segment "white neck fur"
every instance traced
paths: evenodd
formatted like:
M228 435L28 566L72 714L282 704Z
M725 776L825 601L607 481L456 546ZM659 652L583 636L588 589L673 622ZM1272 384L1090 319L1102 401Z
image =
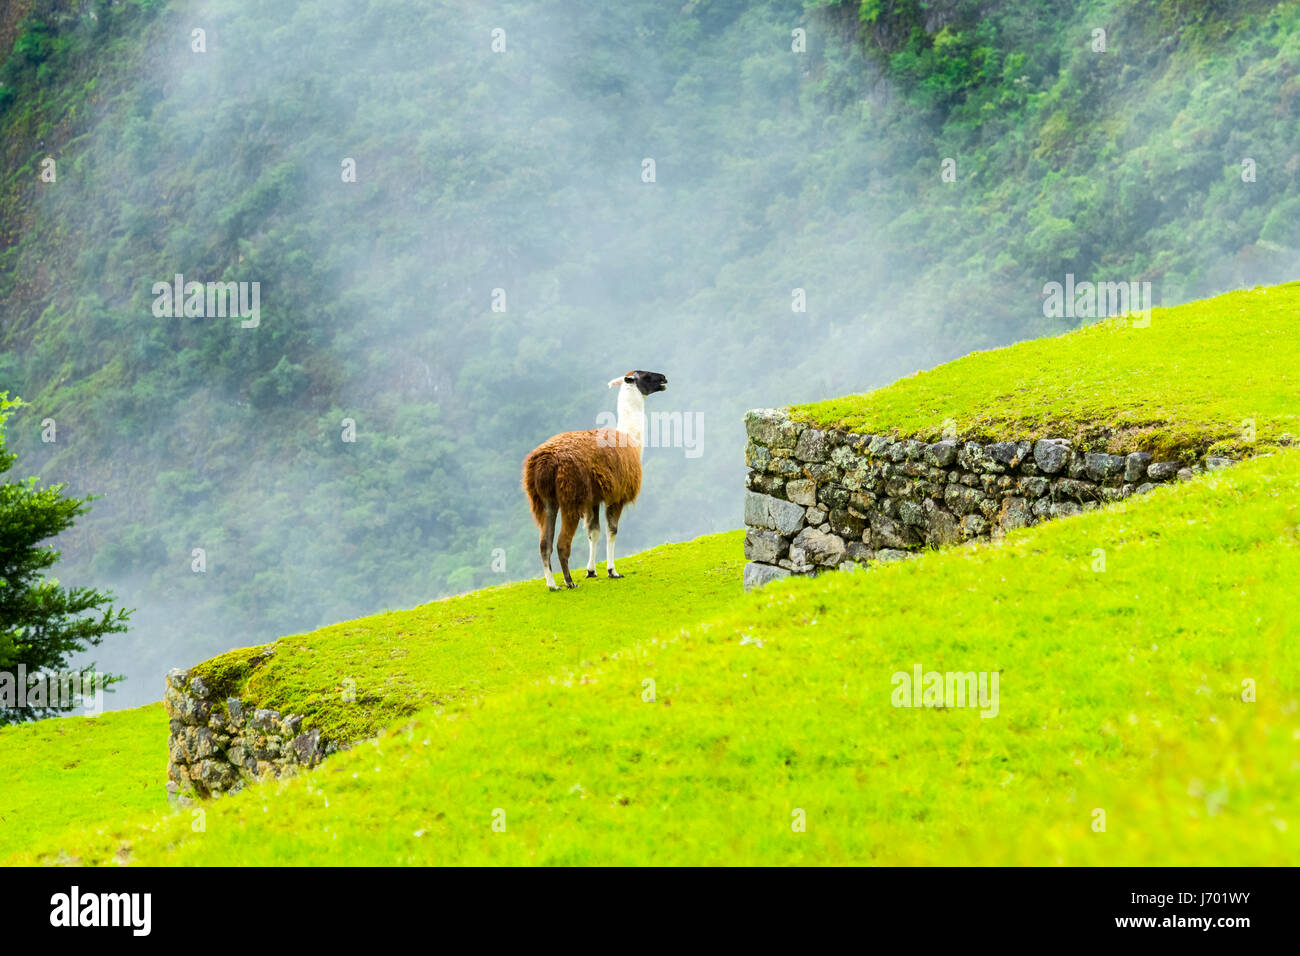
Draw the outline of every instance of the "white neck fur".
M645 420L644 397L633 382L621 381L617 404L618 423L616 427L618 431L627 435L629 439L629 444L634 444L640 452L644 444Z

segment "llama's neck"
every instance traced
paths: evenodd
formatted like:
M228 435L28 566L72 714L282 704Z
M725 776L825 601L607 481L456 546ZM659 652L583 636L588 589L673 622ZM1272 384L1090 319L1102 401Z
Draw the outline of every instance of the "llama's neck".
M618 397L617 410L618 415L617 430L629 436L630 444L635 444L639 454L644 444L645 420L644 397L635 384L625 382L621 385Z

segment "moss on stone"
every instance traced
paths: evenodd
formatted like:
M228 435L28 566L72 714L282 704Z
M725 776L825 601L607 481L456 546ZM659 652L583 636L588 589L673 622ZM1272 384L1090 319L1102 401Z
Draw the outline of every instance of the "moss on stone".
M195 679L201 679L207 690L207 697L217 709L224 709L227 697L238 697L257 668L267 661L273 652L274 644L236 649L203 662L191 669L187 685L191 688Z

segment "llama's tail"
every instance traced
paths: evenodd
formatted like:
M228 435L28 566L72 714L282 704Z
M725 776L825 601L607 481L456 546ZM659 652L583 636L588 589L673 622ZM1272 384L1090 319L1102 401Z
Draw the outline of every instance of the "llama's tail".
M554 506L555 489L554 484L554 466L549 457L537 449L530 453L525 460L523 468L522 485L528 499L533 519L540 529L543 525L548 501Z

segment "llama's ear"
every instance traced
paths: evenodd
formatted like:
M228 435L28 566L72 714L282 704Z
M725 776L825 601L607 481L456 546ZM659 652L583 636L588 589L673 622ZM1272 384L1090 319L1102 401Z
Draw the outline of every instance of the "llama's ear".
M610 380L607 386L608 388L612 388L616 386L620 386L625 379L621 376Z

